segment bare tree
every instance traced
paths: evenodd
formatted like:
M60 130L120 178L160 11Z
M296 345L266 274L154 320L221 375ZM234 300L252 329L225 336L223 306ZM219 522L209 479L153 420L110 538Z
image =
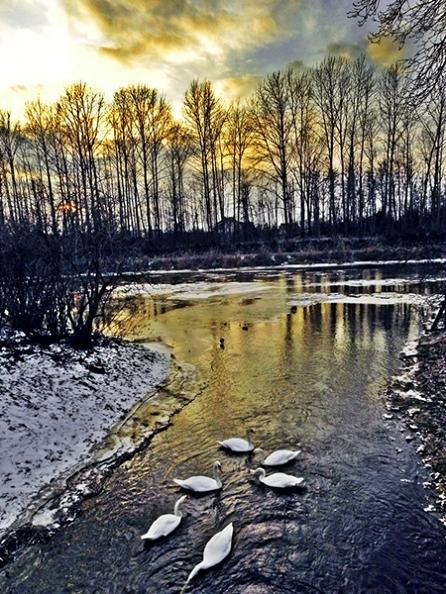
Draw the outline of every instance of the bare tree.
M354 19L358 17L360 24L372 19L377 25L377 29L372 36L373 41L377 41L383 37L389 37L395 40L402 46L411 41L415 49L412 57L408 59L411 67L412 78L414 83L411 87L411 92L424 97L430 95L434 87L440 88L444 85L446 65L446 7L443 0L392 0L386 3L379 0L357 0L353 3L354 7L350 14Z
M287 74L279 71L266 77L259 86L256 93L253 108L253 112L255 132L255 147L258 157L258 163L264 176L270 180L273 188L277 187L281 202L285 227L289 229L292 222L291 201L291 190L289 181L290 149L290 140L292 132L292 120L290 116L290 110L291 104L289 82ZM263 163L267 167L262 167Z

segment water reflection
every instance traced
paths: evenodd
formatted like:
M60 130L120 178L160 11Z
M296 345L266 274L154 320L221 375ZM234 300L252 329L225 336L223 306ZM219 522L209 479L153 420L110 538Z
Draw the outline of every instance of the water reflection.
M418 290L416 285L387 286L382 272L361 271L362 277L374 282L362 287L348 285L359 273L344 274L286 274L249 279L232 277L234 281L256 280L255 291L232 292L227 285L219 296L217 282L207 299L193 298L195 287L178 287L176 292L133 297L116 324L129 338L147 343L159 340L169 345L178 360L196 365L206 384L204 391L175 417L171 428L156 437L150 448L123 465L109 480L103 494L87 502L78 520L44 544L31 548L0 579L1 591L9 594L62 593L177 593L194 563L199 561L203 545L222 525L233 520L236 532L234 552L221 568L200 577L188 592L212 594L304 593L344 594L444 593L446 548L444 528L422 509L426 496L421 483L424 477L415 452L396 426L383 424L384 403L380 392L398 365L398 353L407 339L417 335L420 316L410 303L386 301L381 304L332 302L322 299L311 305L293 307L290 301L298 293L371 293ZM303 453L293 470L308 479L307 493L280 496L251 482L247 471L256 461L224 454L216 449L217 439L244 434L247 425L255 428L257 442L267 451L301 442ZM190 497L184 507L187 517L172 538L152 548L143 548L138 538L153 518L171 508L177 496L172 486L172 477L207 472L217 456L223 464L225 486L221 495L197 500ZM420 291L433 291L436 284L427 282Z

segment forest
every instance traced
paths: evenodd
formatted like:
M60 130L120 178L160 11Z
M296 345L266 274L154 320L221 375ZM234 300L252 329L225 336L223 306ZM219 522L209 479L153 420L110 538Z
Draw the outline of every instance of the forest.
M55 104L44 104L39 98L27 105L24 121L15 121L8 111L0 111L0 226L26 226L46 236L90 234L102 231L134 240L142 239L156 251L167 241L179 247L190 235L211 238L223 236L243 242L267 232L284 236L351 236L410 233L441 234L446 216L444 194L445 170L445 124L446 90L438 85L420 101L408 92L408 72L404 63L378 69L364 56L351 58L330 55L312 69L297 65L265 76L251 97L228 104L218 96L210 80L193 80L185 93L181 119L174 118L171 105L158 90L143 84L118 89L109 103L101 93L80 82L70 85Z
M278 264L290 261L285 253L294 251L301 262L303 241L309 246L310 261L345 261L345 246L361 245L365 259L410 258L417 243L424 257L442 256L446 210L445 198L446 88L443 83L446 57L442 3L437 0L413 4L399 0L382 9L379 0L359 0L352 4L351 16L361 24L374 19L377 28L369 39L374 44L387 37L401 49L412 44L408 57L379 67L366 52L331 52L311 67L298 61L261 78L251 95L228 103L208 79L194 79L186 89L181 110L176 109L149 81L116 89L112 98L80 81L69 85L55 103L45 104L40 97L28 103L22 120L14 119L9 111L0 110L0 340L13 328L38 341L68 338L78 346L89 346L96 329L108 319L111 297L123 273L152 269ZM400 241L407 244L398 255L393 244ZM355 259L359 252L349 251L346 259ZM372 251L377 240L385 247Z

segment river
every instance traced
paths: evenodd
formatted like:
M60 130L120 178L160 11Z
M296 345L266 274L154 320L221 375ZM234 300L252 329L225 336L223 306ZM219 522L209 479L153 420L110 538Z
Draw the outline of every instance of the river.
M206 594L336 594L444 594L446 590L446 530L434 515L424 511L431 497L422 484L427 475L416 452L416 442L408 442L401 424L383 417L387 410L382 391L400 364L399 353L407 341L418 337L421 322L420 295L439 291L438 271L404 267L323 272L273 271L218 274L161 275L151 278L151 285L129 285L121 325L127 338L164 350L179 362L195 366L204 386L193 401L174 417L170 426L154 438L149 447L115 469L100 494L85 501L75 521L57 532L46 542L28 547L0 573L1 594L172 594L180 591L191 568L201 559L201 552L209 537L232 520L235 532L233 553L221 566L199 576L185 591ZM281 495L264 488L253 480L247 469L256 467L256 460L226 455L217 448L216 440L244 434L247 426L255 429L255 443L268 451L300 443L301 455L288 471L306 479L306 491ZM179 494L171 479L210 472L213 461L222 462L224 488L220 495L186 499L182 525L168 540L146 547L139 538L158 514L170 512Z

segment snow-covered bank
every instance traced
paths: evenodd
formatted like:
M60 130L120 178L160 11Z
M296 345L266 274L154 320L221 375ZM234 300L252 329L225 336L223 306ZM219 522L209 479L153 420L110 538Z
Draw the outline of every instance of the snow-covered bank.
M275 271L294 270L310 271L361 268L378 268L392 266L421 265L441 265L446 264L446 257L436 257L434 258L381 259L371 260L359 260L332 262L293 263L288 261L275 264L249 265L244 265L243 261L236 266L227 267L221 266L217 266L210 268L203 267L171 268L150 268L143 270L127 271L121 274L123 277L132 278L137 278L150 275L155 276L182 274L197 274L211 272L214 274L221 273L236 272L249 272L275 270Z
M43 487L81 462L86 464L91 457L94 446L102 441L116 422L125 416L130 408L156 389L168 377L169 361L164 355L135 345L112 343L97 346L92 353L83 353L66 347L56 346L45 348L24 346L12 353L6 350L0 351L0 509L0 534L6 530L29 505Z

